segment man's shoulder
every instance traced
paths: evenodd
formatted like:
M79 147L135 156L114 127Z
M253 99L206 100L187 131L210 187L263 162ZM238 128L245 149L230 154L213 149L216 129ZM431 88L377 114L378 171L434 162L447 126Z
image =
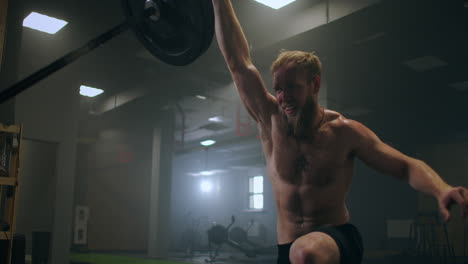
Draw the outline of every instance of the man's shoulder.
M333 128L339 129L337 128L343 128L343 126L345 126L348 119L340 113L336 111L328 109L324 109L325 116L326 120L326 123Z
M328 126L331 130L335 136L335 138L342 148L348 149L352 152L353 149L358 145L359 145L364 134L363 131L363 126L360 122L350 119L339 113L335 111L330 110L326 110L327 114L327 118L329 116Z
M354 134L354 133L358 132L360 126L363 126L357 121L353 120L346 117L342 114L336 111L328 109L325 109L327 120L328 125L334 130L340 133L340 134L350 136L350 134Z

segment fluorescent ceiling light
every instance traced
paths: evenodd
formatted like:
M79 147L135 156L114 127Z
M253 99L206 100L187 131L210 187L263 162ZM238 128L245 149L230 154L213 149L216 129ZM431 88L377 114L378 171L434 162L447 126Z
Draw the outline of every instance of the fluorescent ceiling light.
M84 96L93 97L94 97L104 92L102 89L99 89L82 85L80 87L80 94Z
M225 170L209 170L207 171L202 171L194 173L186 173L190 176L196 177L205 176L211 176L216 174L225 172Z
M296 0L254 0L260 3L270 7L274 9L278 9L283 7L295 1Z
M68 22L58 19L44 15L34 12L33 12L27 16L23 21L23 26L26 27L44 32L51 34L55 34L57 32L66 25L68 24Z
M202 171L198 174L200 174L200 176L210 176L215 174L217 172L215 171Z
M196 95L196 99L197 98L201 100L206 100L207 99L206 96L198 95Z
M466 82L461 82L450 84L451 87L456 89L460 91L468 91L468 81L464 81Z
M384 32L378 32L380 33L376 33L363 38L355 41L354 42L355 45L359 45L367 42L372 41L379 38L383 37L387 34Z
M216 117L212 117L208 119L209 121L215 123L219 123L223 122L223 117L221 116L214 116Z
M212 140L207 140L200 142L201 145L206 146L210 146L216 143L216 141Z
M419 57L411 60L405 61L403 64L417 72L424 72L430 70L448 65L446 62L437 57L433 56L422 56L424 57Z

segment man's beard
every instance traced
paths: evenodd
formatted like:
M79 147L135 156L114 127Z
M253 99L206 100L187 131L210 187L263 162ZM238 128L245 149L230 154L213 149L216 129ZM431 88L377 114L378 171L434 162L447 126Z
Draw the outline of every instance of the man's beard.
M290 117L286 116L288 122L289 134L294 137L298 139L302 139L306 138L312 135L307 135L310 133L313 126L317 118L317 110L318 108L316 103L312 96L308 96L303 106L299 110L295 117Z

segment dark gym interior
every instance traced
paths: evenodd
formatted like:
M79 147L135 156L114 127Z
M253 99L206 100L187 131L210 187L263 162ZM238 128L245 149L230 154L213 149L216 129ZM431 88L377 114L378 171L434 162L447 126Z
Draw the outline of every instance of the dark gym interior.
M129 29L0 104L0 123L6 126L21 125L21 138L12 138L0 132L0 158L9 151L9 145L21 142L18 187L2 186L0 192L0 263L30 263L34 264L187 263L276 263L277 231L276 206L256 125L242 104L214 37L205 53L186 66L168 65L154 56ZM334 110L371 128L384 142L410 156L425 161L451 186L468 186L468 11L468 0L297 0L279 9L274 9L254 0L233 0L233 4L250 45L253 60L272 93L270 66L281 49L315 51L323 62L323 76L319 99L320 106ZM468 263L468 220L462 218L459 206L452 207L452 219L447 224L440 220L436 200L412 189L408 184L382 174L356 160L352 186L347 198L352 223L359 228L364 240L364 264L411 263ZM0 93L47 65L126 20L121 1L0 0ZM53 35L22 25L31 11L68 21L67 25ZM94 97L82 96L79 91L82 85L103 89L103 93ZM12 197L17 197L14 224L7 220ZM0 162L0 182L8 177ZM15 225L14 235L9 229Z

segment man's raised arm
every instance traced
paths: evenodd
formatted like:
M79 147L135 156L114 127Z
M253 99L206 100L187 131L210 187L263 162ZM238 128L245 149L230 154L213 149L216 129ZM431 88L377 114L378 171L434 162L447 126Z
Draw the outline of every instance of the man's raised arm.
M261 77L257 69L252 63L250 53L249 46L233 8L230 0L212 0L214 9L216 37L221 51L235 83L242 101L253 119L257 122L268 123L271 115L276 109L277 104L275 98L268 93Z

